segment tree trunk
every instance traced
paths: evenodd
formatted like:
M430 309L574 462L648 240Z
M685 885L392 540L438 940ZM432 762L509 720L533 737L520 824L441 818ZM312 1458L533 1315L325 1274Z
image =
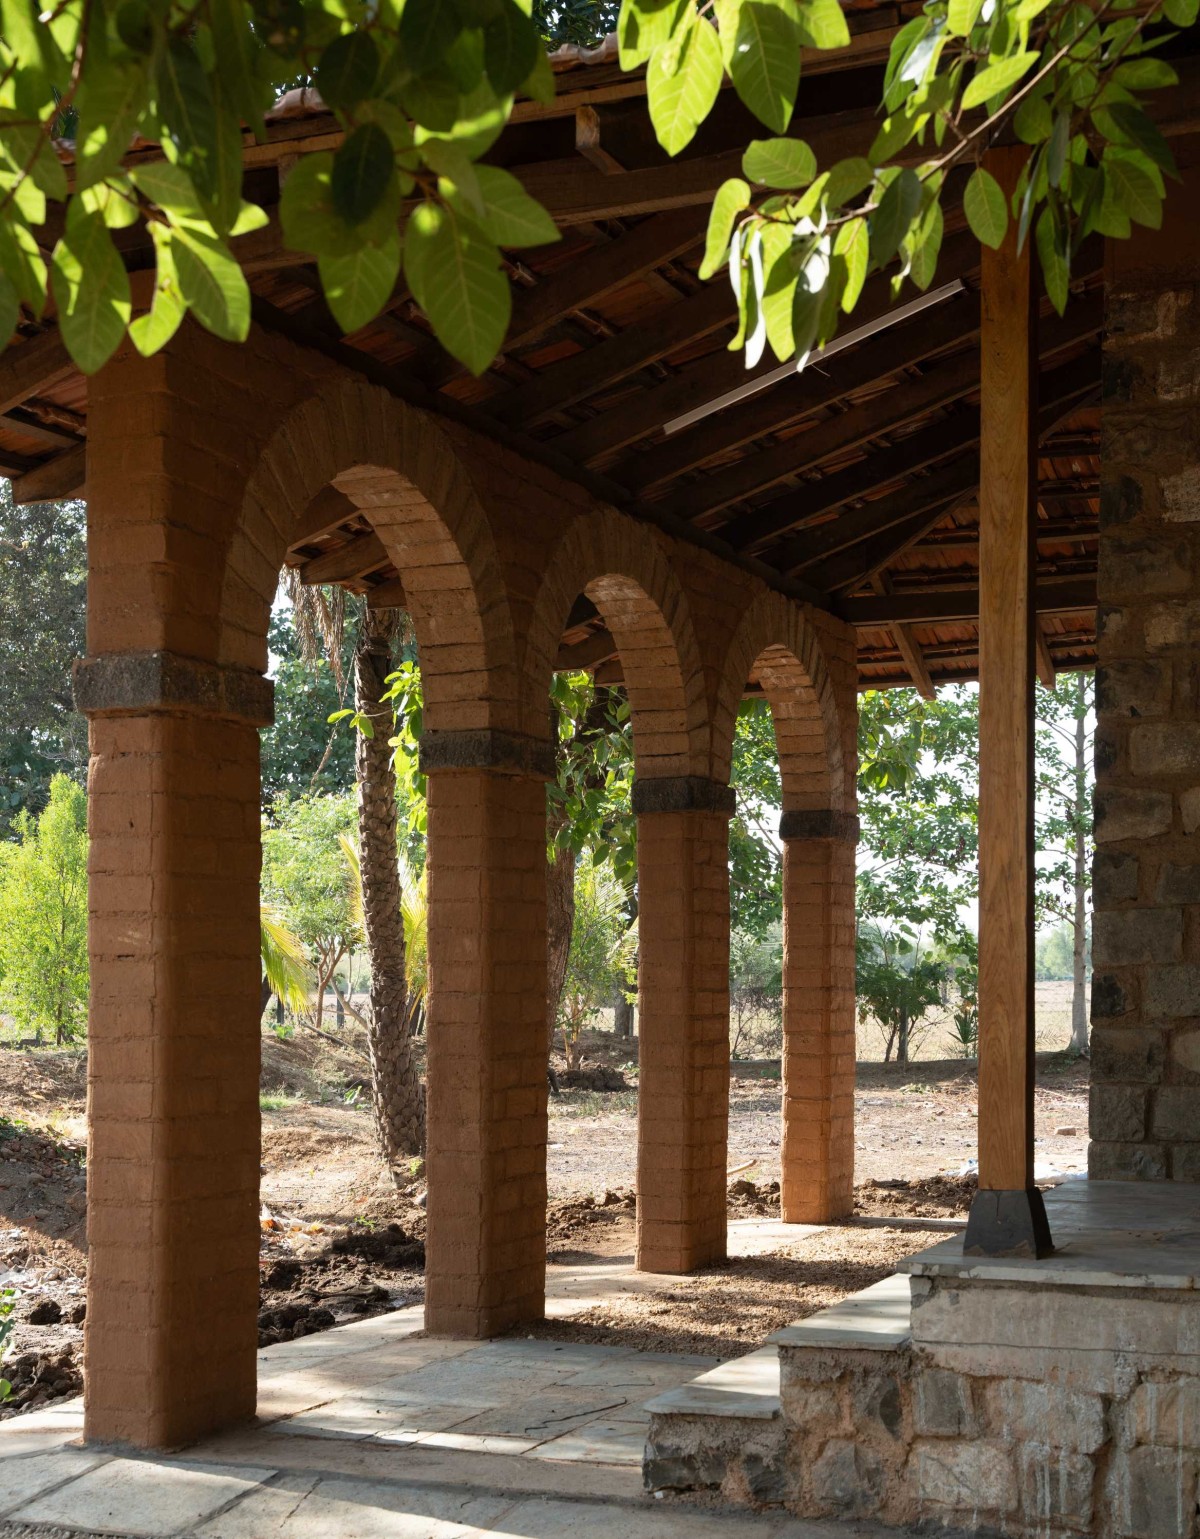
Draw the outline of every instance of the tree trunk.
M907 1010L901 1009L898 1034L897 1063L907 1065L909 1061L909 1026Z
M374 1115L384 1157L393 1173L404 1157L422 1153L424 1142L424 1097L408 1031L405 947L397 853L396 785L389 741L392 719L391 705L381 700L392 665L391 641L395 622L389 611L365 611L355 652L355 708L372 722L374 736L357 735L356 756L359 820L359 849L365 934L371 971L368 1046L372 1075Z
M265 974L261 979L260 992L260 1017L266 1010L271 998L272 992L271 986Z
M1079 673L1077 680L1075 747L1075 821L1073 975L1071 1048L1075 1053L1086 1054L1089 1048L1086 990L1086 900L1089 878L1086 855L1086 842L1082 827L1082 814L1086 799L1087 781L1085 699L1085 676Z
M572 849L556 850L554 859L547 864L547 1056L552 1049L559 1004L566 976L574 918L574 882L576 858Z
M627 1040L633 1036L634 1007L632 1000L628 998L623 989L617 996L614 1012L614 1032L618 1038Z

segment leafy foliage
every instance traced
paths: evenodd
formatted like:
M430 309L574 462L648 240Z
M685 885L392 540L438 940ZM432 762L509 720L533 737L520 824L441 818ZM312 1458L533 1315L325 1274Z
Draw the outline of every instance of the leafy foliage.
M87 729L85 719L74 710L70 682L71 660L83 654L86 595L86 507L80 502L15 506L8 483L0 480L0 838L11 832L21 810L36 814L46 804L52 775L63 772L82 782L87 764Z
M908 1062L913 1039L928 1011L940 1002L947 974L946 964L923 952L921 935L909 925L884 926L877 923L862 928L857 941L856 984L861 1021L875 1020L884 1033L886 1061Z
M555 90L544 44L596 41L612 22L614 8L594 0L285 0L69 0L43 13L36 0L4 0L0 78L0 334L10 336L21 313L39 316L52 296L64 342L85 372L101 368L127 333L144 354L162 347L188 313L221 338L244 340L250 325L250 293L230 242L265 226L267 213L242 198L243 125L262 140L264 112L279 89L301 81L317 88L345 131L339 148L304 154L285 182L280 211L286 245L314 257L330 310L348 333L368 324L403 282L419 301L445 348L476 374L488 366L503 342L511 301L501 253L557 238L549 216L506 171L479 163L507 123L517 91L546 102ZM873 268L926 289L933 279L944 225L941 200L954 167L977 166L988 146L1011 128L1031 151L1011 205L985 173L969 183L966 216L980 239L994 245L1012 219L1023 241L1032 231L1050 296L1063 309L1074 255L1087 233L1127 236L1135 223L1157 228L1172 155L1145 110L1145 96L1175 82L1156 25L1191 26L1199 0L1105 0L1095 8L1068 0L931 0L897 33L884 79L882 126L868 153L820 168L808 147L786 136L800 89L802 48L839 49L850 41L839 0L623 0L616 21L622 67L646 66L650 115L661 145L673 155L689 145L717 102L723 77L773 137L749 146L743 173L717 195L704 270L711 275L727 257L743 320L735 343L753 366L768 344L781 359L804 357L831 337ZM139 315L115 235L138 223L148 228L156 261L150 307ZM47 200L66 205L48 261L36 233L47 224ZM164 160L123 164L135 135L161 144ZM72 185L52 142L68 123L76 141Z
M48 803L36 819L22 811L15 824L19 842L8 850L0 866L0 984L19 1027L36 1033L51 1032L57 1046L71 1041L85 1031L88 984L86 795L82 787L61 773L52 778Z
M636 923L631 923L626 913L626 891L610 870L593 860L580 862L576 869L574 917L565 980L559 1003L558 1024L563 1034L564 1050L568 1069L578 1068L580 1037L585 1026L620 991L633 986L633 959L636 948Z
M354 747L352 737L331 729L326 719L341 706L350 666L351 642L344 637L341 658L341 686L328 660L320 654L310 659L305 655L292 608L278 608L272 615L267 640L274 667L274 724L261 733L261 773L263 806L268 809L281 798L294 798L319 791L336 792L353 782Z

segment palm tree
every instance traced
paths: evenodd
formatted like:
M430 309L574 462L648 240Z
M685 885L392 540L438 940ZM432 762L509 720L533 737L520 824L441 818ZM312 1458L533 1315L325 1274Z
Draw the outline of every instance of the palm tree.
M406 952L397 835L396 784L391 747L393 712L386 695L395 642L407 631L407 615L397 609L370 609L362 599L353 605L354 641L353 671L359 835L356 862L371 977L368 1013L360 1017L367 1032L376 1125L385 1162L396 1173L406 1157L424 1152L424 1095L411 1044L410 984L406 974ZM290 571L285 578L304 654L314 659L323 650L339 680L348 615L345 591L304 587Z

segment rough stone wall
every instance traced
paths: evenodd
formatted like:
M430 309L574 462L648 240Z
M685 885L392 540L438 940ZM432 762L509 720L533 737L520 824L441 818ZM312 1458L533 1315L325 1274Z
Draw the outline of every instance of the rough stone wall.
M1092 1033L1091 1174L1095 1178L1200 1180L1200 229L1185 187L1167 199L1168 223L1159 237L1130 245L1117 241L1107 288L1099 589Z

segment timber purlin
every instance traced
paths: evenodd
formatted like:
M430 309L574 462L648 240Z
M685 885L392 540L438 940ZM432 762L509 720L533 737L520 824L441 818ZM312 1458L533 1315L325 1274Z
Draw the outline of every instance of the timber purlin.
M673 162L656 146L646 109L644 72L621 72L612 40L596 50L562 49L553 59L560 93L550 105L521 100L489 159L508 168L557 215L563 240L508 260L516 290L511 331L495 364L476 380L444 352L402 284L381 317L352 337L341 338L320 294L315 261L285 248L278 216L280 172L291 157L338 144L338 123L311 90L289 92L269 115L266 142L246 145L246 194L268 212L267 226L234 243L252 288L254 321L419 406L553 471L602 501L755 575L791 599L859 619L859 686L929 685L973 676L976 668L978 315L979 255L951 181L938 284L958 278L964 293L671 435L667 425L746 381L743 357L727 352L734 319L727 283L697 279L708 201L760 129L728 87L692 146ZM1088 377L1101 324L1094 283L1102 263L1081 251L1066 318L1042 303L1040 376L1059 406L1039 448L1038 577L1046 666L1076 668L1095 662L1095 627L1071 582L1095 579L1098 527L1098 378ZM0 471L13 477L18 502L86 495L87 382L71 364L54 326L24 323L0 358ZM805 55L802 97L789 131L808 140L823 162L864 149L875 130L882 69L893 34L917 6L851 5L852 46L838 54ZM404 603L404 587L353 508L330 493L286 558L306 582L340 582L379 606ZM1182 84L1157 96L1151 108L1168 137L1192 130L1200 64L1185 37L1170 47ZM621 675L595 613L565 630L559 645L569 664ZM147 232L136 226L118 233L125 261L135 275L149 263ZM887 281L874 279L847 329L888 311ZM45 235L52 244L63 210L51 204ZM891 633L912 614L922 635ZM130 158L154 158L158 148L139 141ZM954 591L951 611L933 598Z

